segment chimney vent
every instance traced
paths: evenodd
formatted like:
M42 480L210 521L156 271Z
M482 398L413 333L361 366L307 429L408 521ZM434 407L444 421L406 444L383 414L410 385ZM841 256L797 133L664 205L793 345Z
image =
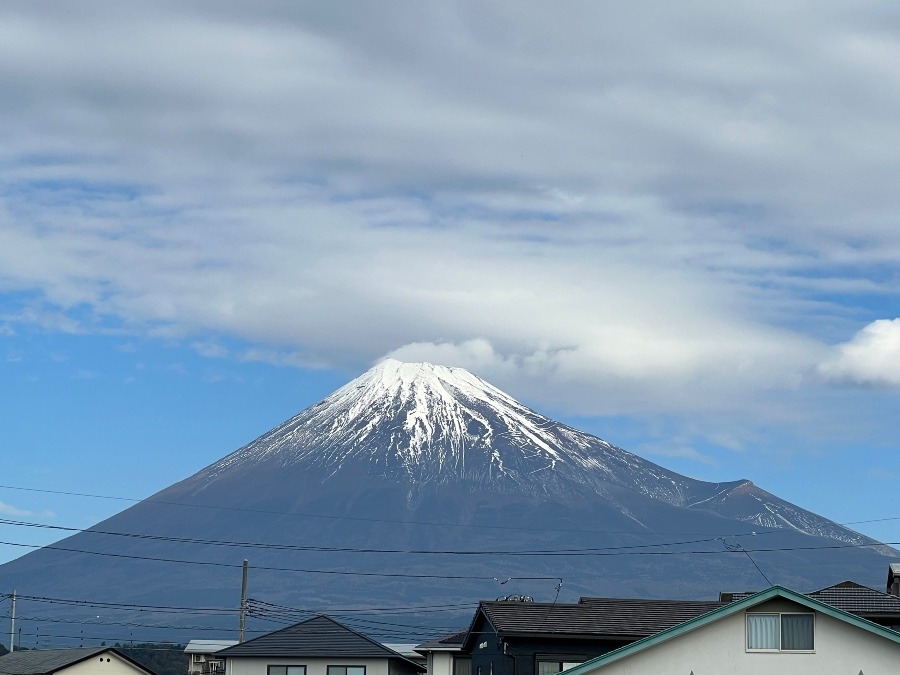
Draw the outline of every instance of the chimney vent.
M887 593L900 598L900 563L891 563L889 566L889 570L887 582Z

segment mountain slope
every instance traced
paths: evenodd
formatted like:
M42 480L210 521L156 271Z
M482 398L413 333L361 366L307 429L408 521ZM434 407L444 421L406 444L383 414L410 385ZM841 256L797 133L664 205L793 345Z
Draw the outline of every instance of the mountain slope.
M467 623L465 603L516 592L547 599L573 600L578 596L713 597L720 589L751 588L780 583L803 592L848 578L879 586L891 551L852 531L768 493L745 480L711 484L682 476L592 436L544 417L465 370L387 360L243 448L139 504L58 545L68 551L43 549L0 567L0 588L16 588L27 594L145 604L237 605L241 559L251 562L251 594L256 600L309 610L359 609L403 605L444 607L448 615L424 610L415 622L452 628ZM410 623L380 628L396 637L410 637ZM74 616L72 607L42 607L46 615ZM199 624L201 619L171 614L166 622Z
M191 481L198 495L204 487L234 472L243 475L257 465L277 465L285 471L315 471L323 486L351 467L364 471L368 478L387 478L406 488L411 497L424 494L435 485L457 482L494 492L570 499L575 495L593 498L616 486L676 506L708 511L765 527L787 528L857 544L867 541L861 535L784 501L743 480L726 483L712 483L691 479L654 464L596 437L562 425L527 408L503 392L463 369L386 360L317 404L196 475Z

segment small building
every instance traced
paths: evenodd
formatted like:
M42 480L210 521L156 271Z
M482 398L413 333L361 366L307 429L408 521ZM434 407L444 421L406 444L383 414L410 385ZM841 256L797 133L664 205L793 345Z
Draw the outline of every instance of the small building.
M419 675L425 668L382 644L324 615L320 615L310 619L222 650L216 656L225 660L225 675Z
M471 655L462 653L462 647L467 631L463 630L452 634L447 635L417 646L416 650L426 658L426 668L428 675L471 675Z
M0 656L0 673L7 675L155 675L155 673L126 656L115 648L107 647L90 648L42 649L15 651Z
M183 652L189 655L188 668L188 675L224 675L225 669L225 660L216 656L219 651L228 647L238 644L238 640L225 640L191 639Z
M790 673L794 675L814 675L820 673L846 673L854 675L876 675L882 673L896 673L900 662L900 634L808 596L775 586L702 615L567 670L564 675L623 675L637 673L679 673L699 675L757 675L761 673Z

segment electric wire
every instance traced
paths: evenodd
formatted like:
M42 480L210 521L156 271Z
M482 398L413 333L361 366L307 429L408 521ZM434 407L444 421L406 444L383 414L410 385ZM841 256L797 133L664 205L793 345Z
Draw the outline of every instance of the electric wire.
M121 501L136 503L150 503L180 507L230 511L245 513L339 520L423 526L497 530L547 532L562 532L592 534L647 534L646 530L605 530L574 528L548 528L477 524L463 524L446 522L369 518L340 515L259 509L161 500L150 498L144 499L57 490L0 484L0 489L12 490L88 498ZM774 528L759 526L755 532L777 533L784 532L784 528ZM664 534L670 536L695 536L708 533L692 532L669 532ZM720 533L716 536L743 536L748 533Z
M99 530L94 528L80 528L0 518L0 525L6 525L58 530L70 532L178 543L270 550L365 553L416 555L503 556L563 556L588 555L597 551L650 548L714 542L723 538L718 536L682 541L575 549L513 550L462 550L390 549L284 544L208 539ZM755 536L750 532L745 536Z

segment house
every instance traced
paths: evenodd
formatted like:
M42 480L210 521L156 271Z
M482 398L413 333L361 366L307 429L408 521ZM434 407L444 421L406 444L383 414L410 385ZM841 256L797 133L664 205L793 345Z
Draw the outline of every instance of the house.
M219 651L216 656L225 660L225 675L418 675L424 671L424 667L360 633L323 614L307 620Z
M184 652L189 655L188 670L188 675L224 675L225 669L224 660L216 656L217 652L228 647L238 644L238 640L223 640L195 639L188 642Z
M114 648L107 647L88 648L47 649L15 651L0 656L0 672L4 675L155 675L152 671L142 666Z
M900 634L808 596L777 586L725 605L648 637L568 669L564 675L619 675L639 673L678 673L700 675L727 673L738 675L756 675L760 673L791 673L795 675L826 673L846 673L850 675L874 675L882 673L896 673L900 659Z
M471 656L462 653L462 647L467 631L463 630L419 645L414 649L425 657L427 675L471 675Z
M462 652L471 654L471 675L551 675L720 607L723 603L715 601L661 600L603 598L583 598L576 604L526 602L505 600L480 603L463 643Z
M900 632L900 597L873 589L851 581L844 581L837 584L805 594L810 598L824 602L838 609ZM727 602L741 600L752 595L752 591L740 593L720 593L720 600Z

